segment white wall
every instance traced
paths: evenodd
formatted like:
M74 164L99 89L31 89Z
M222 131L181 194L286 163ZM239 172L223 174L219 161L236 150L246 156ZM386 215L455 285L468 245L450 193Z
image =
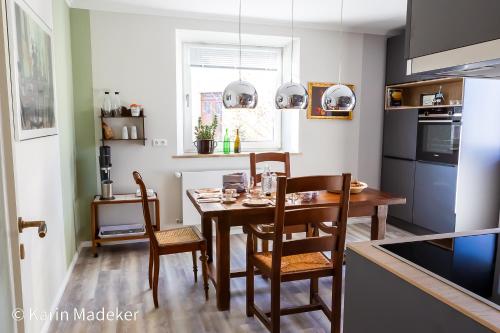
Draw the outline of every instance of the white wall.
M100 126L97 117L102 90L109 88L120 90L124 103L135 100L144 105L147 116L146 129L148 138L166 138L169 145L165 148L154 148L149 144L145 147L139 145L116 143L112 145L113 165L112 177L115 182L115 192L127 192L135 189L131 174L136 169L142 172L146 182L158 191L161 201L161 215L162 225L174 223L181 215L180 180L174 177L174 172L178 170L237 169L248 167L248 157L228 158L175 159L177 143L176 98L176 69L175 30L182 29L235 32L238 26L234 23L91 11L91 33L93 80L96 101L96 145L100 136ZM299 130L301 155L292 155L292 175L327 174L350 172L377 187L380 167L380 156L365 158L361 165L358 155L366 156L366 150L380 153L383 82L385 62L385 38L346 32L344 46L343 81L355 84L358 102L353 121L307 120L305 111L301 111ZM331 82L337 80L337 66L339 59L339 33L325 30L297 29L295 34L300 40L301 81L306 84L310 81ZM288 27L243 24L243 32L250 34L288 36ZM365 130L376 127L360 137L360 128Z
M379 88L385 86L385 65L380 65L385 63L386 51L386 37L373 35L365 35L363 44L362 85L364 88L360 96L362 103L359 109L360 124L359 133L358 170L358 177L373 187L379 188L380 184L381 163L382 157L383 119L384 90ZM373 84L374 88L370 88Z

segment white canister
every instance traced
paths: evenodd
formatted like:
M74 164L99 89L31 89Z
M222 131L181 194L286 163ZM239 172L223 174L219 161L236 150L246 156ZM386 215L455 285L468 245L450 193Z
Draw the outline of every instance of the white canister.
M130 129L130 139L133 139L134 140L138 138L137 129L137 127L135 126L131 126Z
M141 106L139 105L132 105L131 108L131 114L133 117L137 117L140 116L141 108Z
M121 138L125 140L129 139L128 130L126 126L123 126L122 129L122 136Z

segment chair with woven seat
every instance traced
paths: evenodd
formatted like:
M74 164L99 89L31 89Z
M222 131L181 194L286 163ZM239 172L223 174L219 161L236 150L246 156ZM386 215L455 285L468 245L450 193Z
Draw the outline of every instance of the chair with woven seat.
M195 226L184 227L155 231L152 225L146 188L141 176L137 171L133 171L133 175L135 182L139 185L141 193L143 212L146 228L150 242L149 267L148 273L149 283L149 287L153 289L153 299L155 307L158 308L158 283L160 264L160 256L162 255L186 252L192 252L194 279L197 283L197 263L196 252L200 250L200 258L202 265L202 272L204 285L205 297L208 301L208 271L206 249L207 248L206 241Z
M290 157L288 152L267 152L263 153L250 153L250 173L253 178L254 183L253 186L257 186L257 184L261 182L262 177L262 173L257 173L257 164L267 162L277 162L283 164L283 172L275 172L278 176L282 176L291 177L290 164ZM262 247L262 251L268 251L269 247L269 244L267 240L261 240ZM264 231L271 232L272 230L272 225L264 224L260 226ZM287 239L291 239L291 233L287 233ZM255 243L254 247L257 247L257 243Z
M341 325L342 271L349 204L351 174L344 174L340 176L318 176L291 178L278 177L277 199L275 211L274 232L266 232L258 225L245 225L245 231L248 235L247 244L247 279L246 284L247 301L246 308L247 316L257 316L272 333L280 332L280 316L310 311L322 310L331 322L331 332L340 333ZM340 191L340 200L337 206L296 208L292 205L286 205L286 194L311 191L324 191ZM310 291L309 304L284 309L280 308L280 287L282 282L301 280L310 280ZM271 311L266 313L254 304L254 280L255 268L270 279L271 285ZM333 277L332 288L332 309L329 309L318 293L318 280L322 277ZM300 227L306 234L306 238L289 240L283 240L284 228L289 226ZM255 238L273 240L273 252L255 252L253 244ZM330 252L330 257L326 256L323 252ZM321 237L319 231L323 232Z

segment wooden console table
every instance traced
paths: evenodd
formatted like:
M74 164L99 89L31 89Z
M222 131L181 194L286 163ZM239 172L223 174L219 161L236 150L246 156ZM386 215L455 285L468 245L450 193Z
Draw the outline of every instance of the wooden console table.
M148 238L147 232L143 235L118 236L102 238L98 237L99 229L98 206L105 205L130 204L141 203L141 198L136 196L135 194L117 194L113 200L101 200L99 195L95 196L91 204L91 223L92 245L92 250L95 258L97 255L97 246L103 243L128 240L144 239ZM156 192L154 196L148 197L148 201L154 203L155 211L155 222L153 226L154 230L159 230L160 224L160 214L159 199Z

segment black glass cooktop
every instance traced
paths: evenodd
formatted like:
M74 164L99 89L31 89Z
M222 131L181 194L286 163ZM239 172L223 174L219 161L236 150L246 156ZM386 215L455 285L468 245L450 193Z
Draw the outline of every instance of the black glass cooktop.
M448 281L464 289L477 298L488 303L500 310L500 240L499 233L492 233L480 235L459 237L425 241L419 241L381 245L379 247L416 265L438 276L447 282Z

